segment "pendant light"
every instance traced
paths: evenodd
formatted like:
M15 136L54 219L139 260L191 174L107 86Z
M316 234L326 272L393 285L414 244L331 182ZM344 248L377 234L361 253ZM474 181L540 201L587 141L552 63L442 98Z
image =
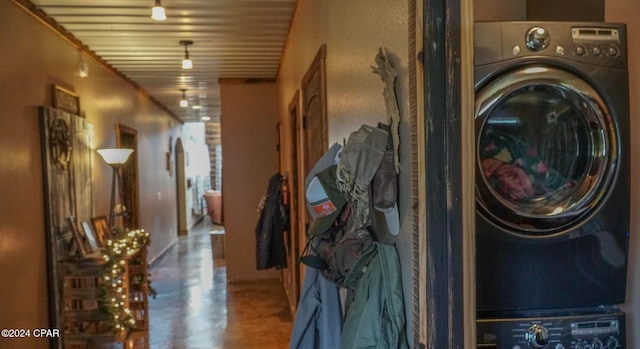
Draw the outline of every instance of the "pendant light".
M188 107L188 100L186 98L186 89L181 89L182 93L182 99L180 101L180 107Z
M162 21L166 20L166 17L165 10L161 3L161 0L155 0L155 5L152 9L152 13L151 18L158 21Z
M193 41L189 40L184 40L180 41L180 45L183 45L185 48L185 56L183 60L182 61L182 68L185 69L191 69L193 68L193 64L189 56L189 53L187 47L193 44Z

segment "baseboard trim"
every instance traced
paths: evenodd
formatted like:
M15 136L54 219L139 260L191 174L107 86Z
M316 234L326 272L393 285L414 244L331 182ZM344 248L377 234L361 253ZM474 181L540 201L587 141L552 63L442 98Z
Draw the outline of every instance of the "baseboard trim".
M167 254L168 251L175 246L177 246L178 239L176 239L171 243L155 257L150 261L149 262L149 269L153 269Z
M153 269L155 265L159 263L171 248L176 245L179 240L180 239L176 238L163 250L155 257L149 261L149 269ZM179 231L179 236L184 236L188 235L188 232L198 225L204 222L204 218L208 216L204 215L195 219L193 225L185 231Z

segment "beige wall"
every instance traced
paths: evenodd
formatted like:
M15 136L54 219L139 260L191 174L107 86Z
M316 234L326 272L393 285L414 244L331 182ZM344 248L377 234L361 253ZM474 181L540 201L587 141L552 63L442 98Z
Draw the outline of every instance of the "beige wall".
M40 144L38 120L38 106L51 106L51 85L56 84L76 92L80 97L82 112L93 124L95 133L93 143L96 148L115 146L114 124L119 122L138 130L140 183L140 225L151 234L150 258L154 256L176 239L175 180L164 169L164 154L168 146L169 134L174 140L180 137L180 125L126 82L89 58L85 58L89 66L89 77L81 79L78 74L78 53L76 49L10 1L0 1L0 31L4 47L0 56L0 133L0 254L0 328L48 328L48 314L44 211ZM94 160L95 215L108 213L112 170L95 155ZM49 346L44 339L0 340L1 348L40 349ZM161 201L157 199L157 192L161 193Z
M222 184L225 232L225 252L227 272L229 282L254 279L279 278L280 272L276 270L256 270L256 245L255 230L258 219L256 209L261 198L266 191L270 178L278 172L277 133L277 103L275 83L246 83L222 80L220 84L221 94Z
M630 192L631 200L630 243L628 266L627 293L627 302L622 306L627 315L627 344L629 348L640 348L640 304L640 183L637 175L640 171L640 124L640 23L637 19L637 14L640 9L640 4L635 0L618 0L614 1L608 0L605 5L605 21L627 23L627 36L629 71L631 138L631 188Z
M379 75L371 73L379 47L387 48L391 61L398 73L396 84L401 115L400 131L401 135L400 154L401 166L399 200L401 223L401 233L395 238L383 230L378 230L381 240L396 244L401 257L406 308L409 319L411 312L411 236L412 232L410 194L410 136L408 55L409 51L409 1L369 0L344 1L340 0L300 0L298 6L287 46L282 61L277 83L280 119L283 125L284 139L290 139L288 107L296 91L301 88L301 81L321 45L326 43L326 78L329 145L335 142L341 143L363 124L376 126L378 122L386 122L385 102L383 96L384 85ZM291 171L287 162L285 171ZM288 144L282 150L288 152Z
M521 21L527 19L527 4L526 0L474 0L474 21Z

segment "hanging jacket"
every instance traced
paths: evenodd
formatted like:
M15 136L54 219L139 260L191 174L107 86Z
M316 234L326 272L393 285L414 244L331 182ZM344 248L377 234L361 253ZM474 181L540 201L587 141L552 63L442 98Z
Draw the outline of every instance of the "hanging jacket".
M402 287L401 272L399 260L395 247L375 242L375 254L368 262L364 261L356 266L344 282L355 287L349 296L349 303L343 327L341 349L361 349L365 348L388 349L409 349L406 335L404 297Z
M306 268L302 290L294 322L289 348L294 349L336 349L340 348L342 318L338 288L336 284L327 280L314 268Z
M284 242L284 233L288 228L288 215L287 210L282 201L282 187L283 177L278 172L270 178L264 202L264 206L260 211L258 222L255 230L256 238L256 255L257 269L262 270L272 268L277 268L279 269L287 267L286 250Z

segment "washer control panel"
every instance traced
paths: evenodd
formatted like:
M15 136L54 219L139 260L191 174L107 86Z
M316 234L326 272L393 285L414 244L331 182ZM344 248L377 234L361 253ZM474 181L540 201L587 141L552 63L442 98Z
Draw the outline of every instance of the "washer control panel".
M517 318L481 319L477 320L477 349L483 349L487 348L492 349L625 349L624 316L623 312L613 314L553 316L537 318Z

